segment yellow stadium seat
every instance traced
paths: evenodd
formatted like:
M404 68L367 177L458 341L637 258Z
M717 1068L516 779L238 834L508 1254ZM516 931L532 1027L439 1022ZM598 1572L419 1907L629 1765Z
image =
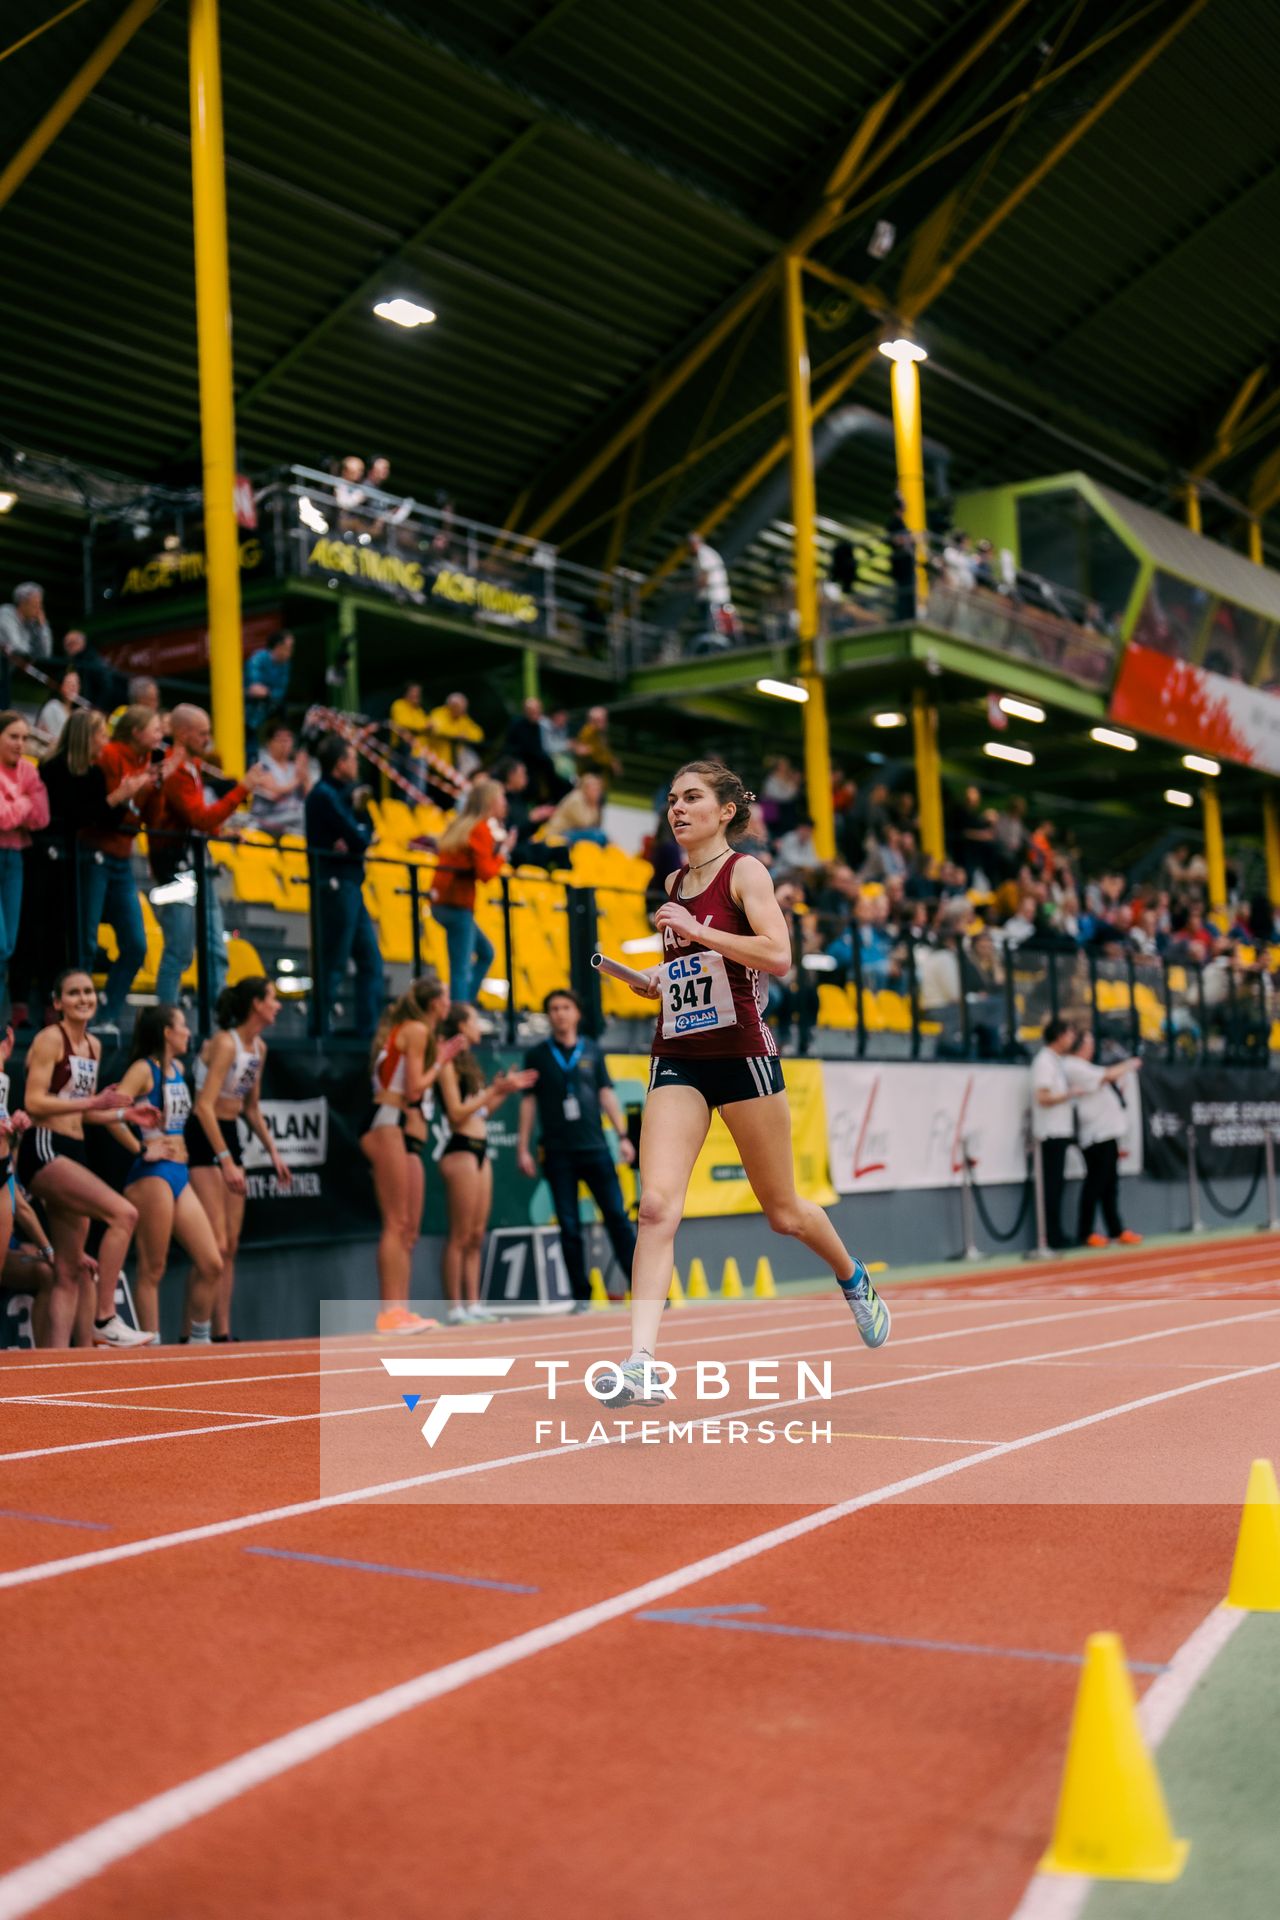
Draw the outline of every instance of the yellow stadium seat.
M305 913L309 911L309 870L305 840L298 836L285 835L279 842L279 871L281 890L281 906L284 911Z
M830 982L823 982L818 985L819 1009L819 1026L832 1029L845 1030L854 1028L856 1024L853 1003L848 990Z
M366 905L377 926L380 946L385 960L392 964L409 965L413 961L412 906L408 876L404 868L397 864L375 860L366 865L364 895Z
M215 861L230 868L235 898L248 904L262 904L279 910L283 907L285 890L282 882L280 853L275 841L264 834L249 833L239 842L212 842L211 848Z

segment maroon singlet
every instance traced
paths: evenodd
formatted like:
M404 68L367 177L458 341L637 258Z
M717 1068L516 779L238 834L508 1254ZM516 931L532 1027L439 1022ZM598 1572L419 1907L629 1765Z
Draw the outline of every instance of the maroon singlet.
M683 1059L725 1059L776 1055L776 1044L762 1017L766 999L765 985L758 971L723 956L737 1023L716 1031L664 1038L660 1011L652 1049L653 1055ZM731 851L701 894L682 900L681 890L687 871L683 868L669 897L701 923L733 935L752 937L754 929L730 892L732 871L743 855ZM695 940L685 939L668 928L663 929L663 961L697 951L708 951Z

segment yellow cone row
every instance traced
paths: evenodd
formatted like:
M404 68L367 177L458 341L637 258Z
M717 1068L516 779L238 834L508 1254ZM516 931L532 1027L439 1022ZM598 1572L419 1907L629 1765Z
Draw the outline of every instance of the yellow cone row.
M1040 1864L1042 1872L1157 1883L1176 1881L1183 1871L1191 1843L1174 1835L1157 1770L1144 1742L1131 1680L1119 1635L1098 1632L1089 1638L1075 1704L1052 1840ZM1252 1611L1280 1612L1280 1490L1272 1461L1259 1458L1252 1463L1228 1588L1227 1604Z

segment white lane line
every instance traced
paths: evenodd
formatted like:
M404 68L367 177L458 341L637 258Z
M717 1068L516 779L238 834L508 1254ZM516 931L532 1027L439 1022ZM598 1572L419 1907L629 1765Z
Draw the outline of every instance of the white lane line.
M581 1457L593 1451L592 1445L568 1444L499 1456L384 1483L378 1483L280 1507L127 1542L112 1547L0 1572L0 1591L251 1528L435 1484L571 1454ZM953 1370L940 1375L931 1371L902 1379L880 1380L833 1392L832 1400L957 1377ZM816 1402L808 1398L749 1406L737 1411L723 1409L698 1421L771 1417L782 1411L803 1406L813 1411ZM1126 1346L1146 1340L1200 1331L1205 1323L1193 1322L1181 1327L1130 1336L1100 1344L1100 1349ZM969 1365L963 1372L979 1374L1022 1365L1035 1356L1012 1356ZM1211 1384L1280 1369L1279 1360L1222 1376ZM370 1407L334 1410L328 1417L346 1417L359 1413L392 1410L378 1403ZM1153 1396L1155 1400L1192 1392L1209 1383L1199 1381ZM1280 1315L1279 1307L1232 1319L1274 1318ZM140 1438L180 1438L184 1435L140 1436ZM603 1445L624 1444L614 1438ZM1062 1352L1092 1351L1087 1347Z
M1175 1652L1167 1670L1158 1676L1141 1700L1138 1711L1143 1733L1152 1752L1157 1750L1176 1721L1191 1694L1247 1616L1245 1611L1222 1603L1209 1614ZM1090 1876L1059 1876L1037 1872L1029 1883L1010 1920L1077 1920L1096 1882Z
M121 1402L66 1398L59 1396L47 1398L34 1397L21 1401L23 1406L46 1406L58 1410L65 1408L83 1408L121 1413L138 1413L146 1415L175 1415L192 1414L244 1423L248 1410L203 1409L151 1404L136 1406ZM288 1420L289 1416L274 1414L255 1416L272 1421Z
M145 1433L26 1448L0 1453L0 1464L126 1445L151 1444L163 1441L185 1439L213 1432L234 1432L265 1424L297 1424L356 1413L370 1413L390 1410L399 1411L400 1401L371 1403L361 1407L312 1411L295 1415L253 1416L246 1410L228 1426L154 1433ZM1052 1323L1123 1312L1160 1303L1134 1302L1087 1309L1083 1315L1076 1308L1031 1318L1022 1318L911 1336L896 1342L898 1347ZM807 1347L789 1353L757 1356L766 1359L813 1358L825 1353L858 1352L844 1341L827 1349ZM495 1390L501 1395L542 1391L541 1382ZM705 1345L709 1342L699 1340L668 1344L663 1351L670 1350L670 1345ZM806 1326L784 1329L791 1334L806 1331ZM729 1360L726 1365L745 1365L749 1362ZM883 1384L914 1384L911 1379ZM423 1404L433 1405L434 1396L426 1396ZM820 1330L829 1322L811 1323ZM954 1370L960 1372L972 1370L958 1365Z
M557 1647L864 1510L981 1465L1147 1408L1238 1380L1234 1375L1184 1384L1019 1437L889 1483L746 1540L635 1587L446 1664L296 1728L102 1822L0 1878L0 1920L18 1920L167 1835L361 1735L422 1706ZM1278 1360L1252 1369L1257 1375L1280 1371Z

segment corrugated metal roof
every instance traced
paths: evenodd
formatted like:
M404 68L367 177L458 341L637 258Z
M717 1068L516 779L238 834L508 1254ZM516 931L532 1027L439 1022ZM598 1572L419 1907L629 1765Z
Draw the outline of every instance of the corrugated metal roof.
M1106 486L1093 485L1156 566L1205 589L1210 593L1280 623L1280 572L1253 564L1242 554L1201 535Z

